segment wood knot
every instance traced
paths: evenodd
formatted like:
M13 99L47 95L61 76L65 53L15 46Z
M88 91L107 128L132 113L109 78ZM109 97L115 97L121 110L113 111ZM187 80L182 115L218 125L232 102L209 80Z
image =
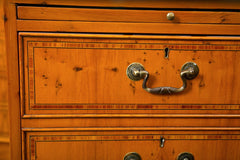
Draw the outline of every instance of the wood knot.
M115 67L115 68L110 69L114 72L117 72L118 70L119 69Z
M72 69L76 72L83 70L83 68L79 67L78 68L77 66Z

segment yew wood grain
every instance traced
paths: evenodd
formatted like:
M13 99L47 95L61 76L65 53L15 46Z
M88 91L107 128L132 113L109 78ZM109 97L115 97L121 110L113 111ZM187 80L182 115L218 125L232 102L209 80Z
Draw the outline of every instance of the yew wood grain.
M17 33L16 26L16 5L7 0L4 0L4 17L5 21L4 23L5 27L6 47L7 58L8 78L8 99L10 126L10 156L12 160L17 160L21 159L22 150L21 149L21 143L20 122L20 101L19 88L20 88L19 84L19 80L18 55Z
M233 0L221 0L215 1L203 0L199 1L185 0L180 1L176 0L172 0L170 4L169 1L150 0L146 1L132 0L119 1L105 0L87 0L89 1L81 0L67 0L69 1L61 0L9 0L10 3L25 4L47 5L56 5L77 6L85 6L90 7L88 6L97 7L117 7L138 8L167 8L196 9L239 9L239 1Z
M40 109L30 110L26 113L23 113L22 118L48 118L52 117L57 118L76 118L99 117L136 117L134 118L141 117L150 117L148 118L155 117L183 117L187 118L192 117L210 117L215 118L219 117L226 118L235 118L239 117L239 109L234 109L233 110L234 106L227 106L231 108L227 108L226 109L227 105L220 105L224 108L220 109L214 109L215 104L212 109L210 105L201 105L202 108L194 109L190 107L189 109L184 109L187 105L157 105L158 109L150 109L151 105L144 105L144 109L134 109L136 108L131 109L126 107L130 105L121 105L122 107L118 109L109 109L115 106L119 107L119 105L106 105L108 106L100 105L95 105L94 108L88 109L91 108L87 104L85 110L81 109L77 105L73 108L65 108L68 106L61 106L56 108L46 109ZM162 108L168 106L168 109ZM177 107L177 109L173 108ZM103 108L100 107L103 106Z
M5 42L4 23L4 19L2 18L0 20L0 138L2 134L6 136L9 132L8 123L8 113L7 96L7 72L6 57ZM3 17L4 14L3 9L3 3L1 0L0 5L0 13L1 17Z
M178 40L167 40L159 38L158 40L144 39L127 39L123 36L115 39L97 38L87 39L79 35L79 38L60 38L54 37L50 38L32 37L25 37L22 44L24 49L22 57L24 66L25 106L25 110L38 109L62 109L68 109L64 106L71 105L81 105L89 104L92 105L108 105L155 104L239 104L239 83L238 76L234 73L239 72L238 62L240 57L238 54L239 48L239 42L235 39L232 41L205 41L203 36L198 40L181 40L180 36ZM148 85L152 87L169 86L180 87L182 83L179 75L181 66L189 61L193 61L199 65L200 73L198 77L190 82L187 90L180 94L176 94L163 96L150 94L146 92L141 88L142 82L133 82L128 79L125 72L128 65L133 62L138 62L143 64L150 74L150 79ZM164 58L164 48L169 47L170 51L169 59ZM211 71L215 73L220 72L222 74L211 74Z
M4 142L0 142L0 160L9 160L10 158L10 156L9 147L10 149L9 144L9 137L6 137L6 141Z
M5 20L9 85L9 97L11 134L11 160L49 160L56 159L63 160L88 159L92 160L103 159L122 159L127 152L139 152L143 159L154 160L160 159L169 160L176 159L180 152L192 152L196 159L218 160L227 157L234 160L239 160L240 132L239 85L240 60L239 51L240 41L239 37L240 33L238 12L240 8L240 2L235 0L209 0L196 1L189 0L177 1L179 0L167 1L151 0L147 1L131 0L118 1L106 0L5 0ZM166 86L181 87L179 70L186 61L196 62L200 68L200 75L188 84L187 90L183 94L162 96L147 94L141 87L142 82L130 82L125 73L126 67L132 62L141 62L150 73L151 78L148 85L152 87ZM153 13L165 13L176 10L177 15L185 16L185 20L178 17L172 22L167 21ZM170 47L169 59L164 58L164 47ZM166 140L164 148L160 148L160 141L162 135ZM152 34L144 36L130 36L133 34ZM80 17L78 12L80 8L84 11ZM203 15L195 18L190 15ZM203 18L209 13L209 19ZM181 34L189 36L172 36ZM127 13L120 13L124 9ZM61 8L63 12L57 13ZM144 10L142 13L136 10ZM166 36L155 36L161 34Z
M163 134L141 134L141 132L137 134L133 134L129 131L128 134L114 134L110 132L108 134L104 133L104 135L97 135L93 133L86 134L82 133L62 132L64 133L44 132L46 133L37 132L33 133L29 132L26 135L26 148L29 154L27 154L27 159L35 160L36 159L59 159L64 160L68 158L73 159L90 159L122 159L128 152L136 152L140 154L143 159L159 159L164 157L165 160L169 160L176 159L179 154L183 152L189 152L193 154L195 158L200 159L215 160L219 159L223 156L231 157L231 159L238 159L239 155L238 149L233 148L233 144L240 143L240 139L239 135L219 135L215 134L205 135L198 134L196 135L192 134L176 135L167 133ZM163 148L160 148L160 138L165 137L165 143ZM220 154L212 154L212 153L222 152ZM115 152L111 152L113 147ZM211 152L206 152L206 150L211 150ZM231 151L231 155L227 154Z
M179 154L187 151L194 154L195 158L207 160L220 159L224 156L226 156L231 159L235 159L237 160L240 155L237 151L240 148L230 147L234 145L240 146L240 140L226 140L222 141L204 140L187 140L169 140L165 148L161 150L159 147L159 140L151 141L153 140L143 141L140 140L136 141L127 140L123 141L111 140L105 141L98 141L68 142L62 141L64 142L37 142L36 155L31 155L31 160L36 160L36 156L40 160L49 160L53 159L64 160L69 159L74 160L78 160L80 156L82 160L97 159L122 159L127 153L132 152L136 152L140 154L143 159L160 159L164 154L165 160L169 160L176 159ZM204 151L203 148L207 150L211 150L211 152L207 152L207 155ZM223 154L211 154L216 152L220 152ZM111 152L112 148L115 148L114 152ZM230 146L228 147L225 149L226 146ZM173 150L175 151L173 155ZM114 146L118 146L117 148ZM231 154L229 155L229 151Z
M200 117L196 116L188 117L184 116L180 117L174 116L176 117L170 115L166 115L162 117L146 117L148 116L142 117L132 116L124 117L110 116L106 117L106 115L101 117L95 116L97 117L85 117L75 118L77 117L71 118L67 117L67 118L62 117L60 118L55 118L54 116L49 118L44 117L40 118L29 118L29 117L22 119L22 127L27 128L66 128L73 127L71 128L82 127L113 127L115 128L119 126L119 128L126 127L164 127L168 127L174 129L181 129L182 127L197 128L205 127L222 128L220 127L226 128L226 127L239 129L239 118L229 117Z
M7 70L6 59L5 40L4 20L4 9L3 11L4 6L3 1L0 1L0 17L1 15L0 22L0 160L9 160L10 158L9 139L9 124L8 111L7 92Z
M205 24L210 23L231 24L236 24L240 23L240 12L224 12L202 11L167 11L147 10L143 10L111 9L105 9L83 8L77 8L43 7L38 7L20 6L16 9L18 9L18 19L29 20L50 20L81 21L116 22L143 22L147 23L151 22L160 23L203 23ZM166 16L169 12L173 12L175 14L175 18L172 20L168 20Z
M91 22L69 21L61 21L27 20L17 20L17 31L30 31L65 32L83 32L88 33L86 32L101 33L120 33L120 34L124 33L133 34L131 33L139 34L137 33L146 34L185 34L190 35L188 34L207 35L240 35L240 27L237 25L223 24L225 25L213 24L197 24L165 23L133 23L111 22Z

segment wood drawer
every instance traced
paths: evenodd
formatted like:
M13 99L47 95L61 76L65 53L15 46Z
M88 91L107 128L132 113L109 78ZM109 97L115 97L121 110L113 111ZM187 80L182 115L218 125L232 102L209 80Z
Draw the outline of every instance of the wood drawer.
M178 34L219 35L240 35L240 30L238 25L240 22L240 13L232 11L230 12L225 11L219 12L219 11L183 10L140 9L134 8L97 8L99 7L92 8L80 7L82 8L66 7L21 6L17 6L17 27L18 31L37 31L60 32L71 32L106 33L151 34ZM167 13L174 13L174 20L167 20Z
M154 23L191 23L189 24L197 23L202 24L200 23L209 24L240 24L240 12L227 12L205 11L175 11L167 10L169 11L154 10L148 9L150 10L132 9L114 9L78 8L49 7L20 6L18 6L18 19L25 20L49 20L80 21L103 22L131 22ZM172 21L167 19L167 14L172 11L175 15L175 17Z
M176 160L179 155L180 154L185 152L190 153L194 156L194 159L201 160L217 160L226 157L229 159L239 160L240 154L239 150L240 142L240 134L234 134L223 135L215 134L167 134L169 133L161 134L132 133L130 132L126 133L122 132L99 132L95 133L91 132L26 132L25 146L26 148L25 160L50 160L54 159L63 160L67 159L70 160L79 160L77 159L85 160L102 159L107 160L114 159L119 160L123 159L126 154L130 152L135 152L139 154L143 160L157 160L161 159L168 160ZM162 143L163 137L165 141Z
M127 110L132 113L136 110L168 110L194 109L239 110L239 100L240 80L238 74L240 71L239 38L209 37L176 37L142 36L94 35L72 34L45 34L21 33L21 38L20 45L21 49L20 58L22 82L22 99L24 112L29 113L58 113L58 110L65 110L60 112L67 113L66 110L74 110L70 113L78 113L79 109L83 113L96 113L96 110ZM150 87L168 86L175 87L180 87L182 83L180 76L180 70L183 64L190 61L195 62L199 67L199 75L193 80L187 82L188 86L183 93L168 95L161 95L151 94L141 89L142 81L131 81L126 74L126 70L129 64L136 62L143 64L145 68L150 74L149 82L146 84ZM165 48L169 48L169 57L165 59Z

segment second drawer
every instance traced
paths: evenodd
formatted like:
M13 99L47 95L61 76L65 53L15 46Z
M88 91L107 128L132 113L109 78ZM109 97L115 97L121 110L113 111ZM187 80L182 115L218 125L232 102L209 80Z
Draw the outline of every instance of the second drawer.
M117 133L98 133L98 135L90 135L93 133L71 132L26 132L26 156L28 160L50 160L54 159L63 160L79 160L77 159L85 160L93 160L97 159L112 160L110 159L122 160L126 154L130 154L125 160L129 160L132 152L139 154L142 160L184 160L184 157L189 158L189 160L193 160L190 155L196 160L216 160L224 158L238 160L240 156L239 148L240 144L240 135L199 134L162 134L164 135L156 134L131 134L130 132L127 134ZM141 160L135 157L132 154L132 160ZM181 154L182 158L179 157Z

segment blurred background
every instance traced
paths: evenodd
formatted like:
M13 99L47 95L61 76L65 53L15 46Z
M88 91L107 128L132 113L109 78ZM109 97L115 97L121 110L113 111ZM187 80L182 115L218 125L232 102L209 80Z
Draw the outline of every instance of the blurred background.
M7 93L7 76L6 57L5 43L4 24L4 17L3 4L3 0L0 0L0 160L8 160L10 159L9 148L9 132L8 113Z

